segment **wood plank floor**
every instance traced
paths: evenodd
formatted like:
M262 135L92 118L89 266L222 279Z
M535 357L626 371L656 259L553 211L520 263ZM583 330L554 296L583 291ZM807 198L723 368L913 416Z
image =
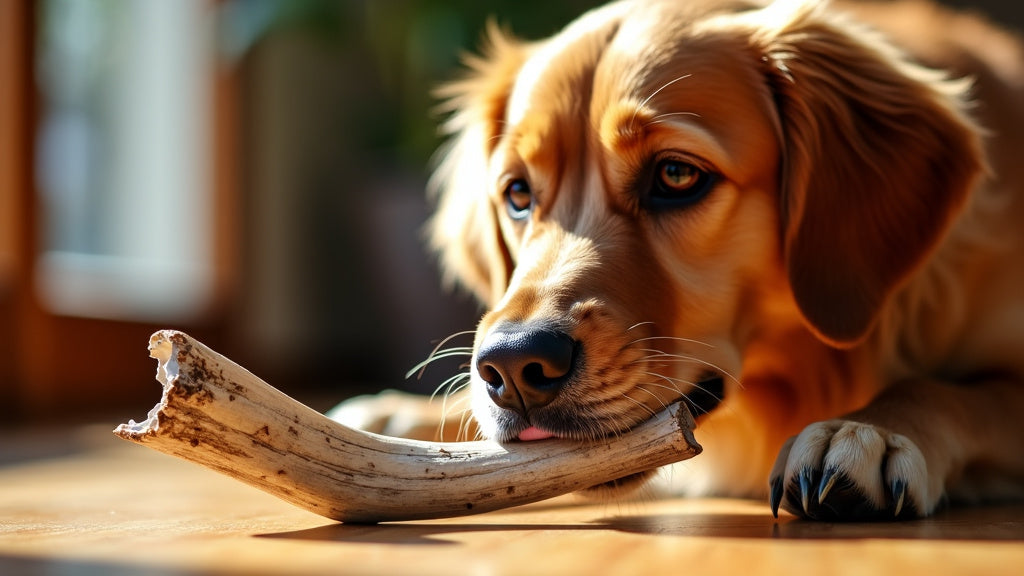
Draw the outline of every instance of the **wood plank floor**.
M313 515L218 474L113 438L108 426L42 433L21 433L0 437L0 575L245 574L604 574L828 574L1024 574L1024 505L948 510L928 520L877 524L836 524L803 522L787 516L775 521L763 502L705 499L636 503L579 504L573 497L500 512L457 519L364 526L344 525Z

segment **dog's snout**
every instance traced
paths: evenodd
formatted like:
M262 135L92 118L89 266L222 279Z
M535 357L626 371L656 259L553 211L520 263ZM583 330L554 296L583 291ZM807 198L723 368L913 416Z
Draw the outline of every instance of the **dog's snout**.
M478 373L488 385L488 391L492 399L497 405L526 415L531 409L549 404L556 396L573 371L576 358L576 342L563 331L521 324L503 324L494 328L483 341L478 351L476 362Z

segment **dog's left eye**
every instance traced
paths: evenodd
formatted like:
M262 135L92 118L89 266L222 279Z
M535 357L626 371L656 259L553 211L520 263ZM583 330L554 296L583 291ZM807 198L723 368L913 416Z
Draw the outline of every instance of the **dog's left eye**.
M508 213L510 217L516 220L522 220L529 216L532 209L534 200L532 192L529 185L525 179L519 178L511 181L507 184L504 194Z
M652 186L647 199L648 208L656 210L661 209L682 208L693 204L705 196L711 189L714 183L714 175L689 162L673 159L666 159L658 162L656 166Z

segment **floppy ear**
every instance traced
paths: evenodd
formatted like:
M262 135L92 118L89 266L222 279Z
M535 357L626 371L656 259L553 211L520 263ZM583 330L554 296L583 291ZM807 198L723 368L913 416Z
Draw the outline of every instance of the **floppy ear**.
M525 58L526 47L510 39L492 22L488 27L487 43L482 56L467 58L467 76L440 89L437 94L446 99L441 109L452 114L441 130L451 138L439 152L440 161L429 186L437 202L437 211L429 224L430 244L439 254L447 281L456 281L467 287L485 304L494 305L506 290L513 265L502 235L495 209L489 197L489 161L504 121L507 102L516 76Z
M967 82L950 82L936 72L913 65L877 35L840 18L827 15L819 3L806 3L780 16L778 4L765 9L771 28L761 28L760 41L780 119L783 144L782 216L786 265L794 296L809 326L820 338L835 346L851 346L865 337L892 293L935 249L966 198L982 166L979 132L963 113Z

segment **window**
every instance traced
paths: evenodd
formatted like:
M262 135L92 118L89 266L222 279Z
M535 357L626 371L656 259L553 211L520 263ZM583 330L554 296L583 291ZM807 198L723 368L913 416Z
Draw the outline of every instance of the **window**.
M211 3L201 0L47 0L40 5L36 68L41 114L36 143L36 178L40 195L41 252L36 271L36 283L45 306L54 313L73 316L152 321L193 318L205 310L213 292L211 138L211 96L214 59Z

